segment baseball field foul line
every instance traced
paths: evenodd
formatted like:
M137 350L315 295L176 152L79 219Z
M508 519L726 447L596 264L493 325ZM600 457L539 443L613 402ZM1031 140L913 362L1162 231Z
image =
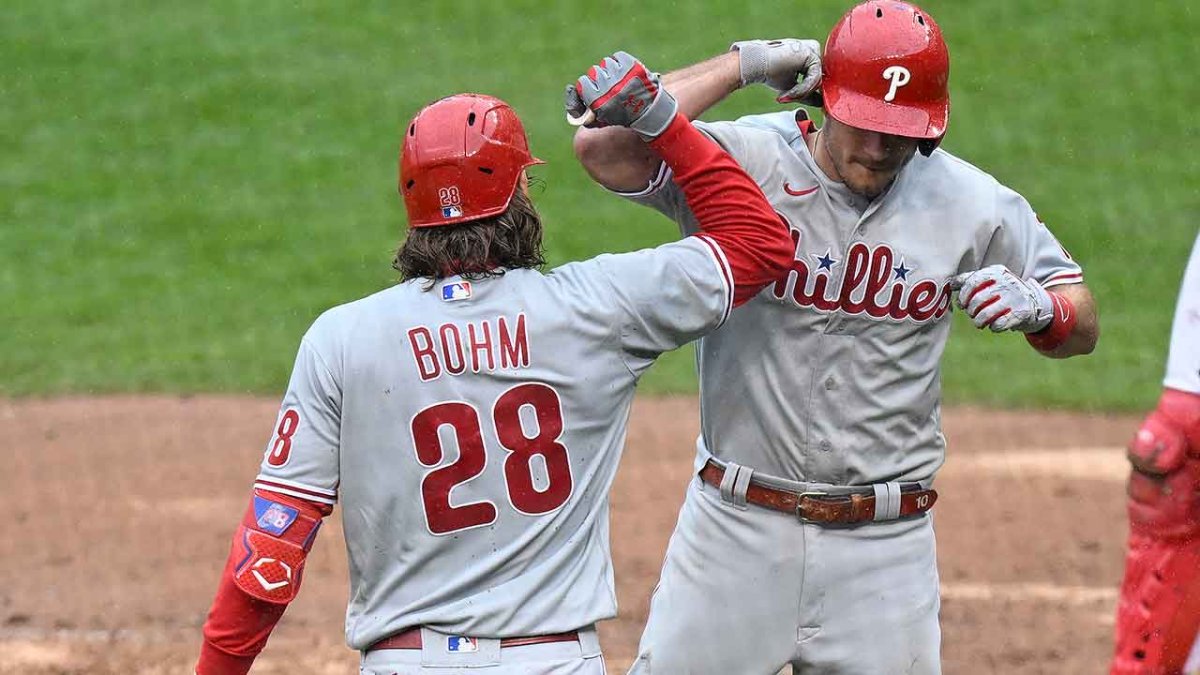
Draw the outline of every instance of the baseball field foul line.
M1110 587L1070 586L1045 583L955 583L941 585L941 594L944 599L971 601L1040 601L1080 605L1099 603L1115 604L1117 597L1117 589Z
M1022 477L1038 476L1122 482L1128 477L1129 467L1123 447L1095 447L1091 448L1046 448L992 452L968 455L954 455L952 448L947 454L947 461L939 476L952 476L963 474L976 475L980 474Z

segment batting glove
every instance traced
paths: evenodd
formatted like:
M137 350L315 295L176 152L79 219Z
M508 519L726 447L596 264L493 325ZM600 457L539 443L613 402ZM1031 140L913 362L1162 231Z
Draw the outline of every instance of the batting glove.
M776 99L778 103L798 102L819 107L822 103L818 87L822 78L821 45L817 40L788 38L773 40L754 40L734 42L729 49L740 51L741 84L764 83L780 94Z
M979 270L954 276L950 281L950 288L958 291L957 302L972 320L977 328L990 328L994 333L1012 330L1028 333L1036 332L1046 327L1054 317L1054 306L1049 294L1037 281L1021 279L1003 265L992 265Z
M659 75L650 71L637 59L624 51L619 51L610 57L606 57L572 85L566 86L565 103L568 120L572 125L593 127L616 126L628 127L639 134L645 140L652 140L665 131L677 113L678 103L661 85Z

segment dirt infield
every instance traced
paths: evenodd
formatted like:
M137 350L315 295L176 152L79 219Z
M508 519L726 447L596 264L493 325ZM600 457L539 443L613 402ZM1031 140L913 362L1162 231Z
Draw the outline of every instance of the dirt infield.
M0 523L0 673L168 674L190 672L202 621L277 409L274 399L207 397L127 397L0 401L0 505L5 516ZM1125 472L1121 447L1137 425L1136 418L1009 413L957 408L944 414L950 457L937 483L941 497L935 512L943 593L945 673L1093 673L1105 671L1125 530L1122 484ZM612 497L612 536L622 614L600 629L611 673L623 672L631 659L691 465L697 417L693 399L640 399L635 407L627 450ZM356 672L356 655L341 642L347 588L344 547L335 512L311 556L305 585L253 672L347 674Z

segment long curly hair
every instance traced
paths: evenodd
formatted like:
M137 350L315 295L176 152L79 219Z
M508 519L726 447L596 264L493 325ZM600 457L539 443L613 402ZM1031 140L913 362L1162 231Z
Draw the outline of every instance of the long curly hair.
M441 278L458 275L471 281L501 275L507 269L540 268L544 263L542 240L543 231L540 216L526 192L518 189L514 194L507 209L500 215L454 225L413 229L399 248L393 261L393 268L400 272L402 282L422 278L429 279L424 289L429 290Z

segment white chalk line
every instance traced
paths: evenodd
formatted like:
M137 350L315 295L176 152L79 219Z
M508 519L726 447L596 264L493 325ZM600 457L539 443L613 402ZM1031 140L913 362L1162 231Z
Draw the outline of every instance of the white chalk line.
M1130 470L1124 447L1065 447L1061 448L1042 448L955 455L952 447L947 453L947 461L938 474L940 478L964 475L982 475L990 477L1026 477L1035 476L1118 482L1125 481Z
M1071 586L1046 583L949 583L941 585L941 592L943 599L984 602L1000 601L1019 602L1031 601L1075 605L1087 605L1104 603L1115 604L1118 594L1116 587Z

